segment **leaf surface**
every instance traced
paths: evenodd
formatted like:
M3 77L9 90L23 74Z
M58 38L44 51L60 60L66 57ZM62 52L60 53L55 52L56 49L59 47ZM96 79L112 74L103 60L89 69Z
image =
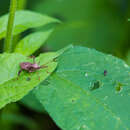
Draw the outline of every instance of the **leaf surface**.
M65 130L102 130L126 130L130 129L130 103L129 105L130 97L130 67L123 61L110 55L103 54L93 49L89 49L84 47L74 47L62 54L58 59L58 66L56 72L54 73L47 79L38 86L34 91L37 98L42 104L46 110L61 129Z
M2 53L4 54L0 54L0 84L2 84L7 81L13 79L11 78L16 78L18 76L18 72L20 68L19 66L19 62L20 63L25 61L30 58L28 58L20 54L15 53L11 54L7 53Z
M20 101L24 106L28 107L28 108L38 112L44 112L45 113L44 107L42 105L39 101L38 99L37 101L37 99L33 93L33 91L30 91L32 92L28 92L30 93L28 94L21 99Z

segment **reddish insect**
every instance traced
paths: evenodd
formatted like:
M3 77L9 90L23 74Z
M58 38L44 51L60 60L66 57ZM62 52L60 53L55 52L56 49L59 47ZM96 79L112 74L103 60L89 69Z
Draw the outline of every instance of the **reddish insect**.
M24 62L20 63L20 68L21 68L19 72L18 73L19 76L20 74L23 70L29 72L29 73L34 72L37 70L42 69L40 68L44 68L48 67L44 65L40 66L35 62L35 57L34 56L30 57L33 58L33 63L28 62Z

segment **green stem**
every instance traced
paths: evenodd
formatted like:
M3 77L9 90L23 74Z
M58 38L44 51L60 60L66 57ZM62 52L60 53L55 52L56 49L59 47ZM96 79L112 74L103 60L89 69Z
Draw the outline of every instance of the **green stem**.
M17 3L17 10L21 10L25 8L26 6L27 0L18 0ZM13 52L19 40L21 35L19 34L13 37L12 50Z
M4 45L4 51L7 52L11 52L12 50L12 40L13 36L12 36L14 24L15 13L17 6L17 0L11 0L10 3L10 10L8 22L7 30L6 37Z

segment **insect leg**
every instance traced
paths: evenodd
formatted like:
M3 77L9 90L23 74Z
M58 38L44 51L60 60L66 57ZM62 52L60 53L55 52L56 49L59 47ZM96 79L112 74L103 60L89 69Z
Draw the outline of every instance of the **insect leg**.
M38 76L38 80L40 80L40 77L38 72L36 72L37 76Z
M35 56L32 56L33 60L33 64L36 63L35 58Z
M33 59L33 64L36 63L35 60L35 56L32 55L28 57Z
M22 71L22 70L23 69L19 70L18 75L19 77L20 75Z
M49 66L43 65L42 64L41 68L47 68Z

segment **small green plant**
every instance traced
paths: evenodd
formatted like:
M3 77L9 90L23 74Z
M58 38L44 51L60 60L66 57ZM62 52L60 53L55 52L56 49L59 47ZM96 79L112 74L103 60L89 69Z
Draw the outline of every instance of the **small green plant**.
M110 55L104 54L95 50L84 47L71 45L64 48L56 52L52 52L42 53L36 58L36 63L39 63L39 66L45 65L46 67L41 68L31 73L24 71L18 76L18 72L20 71L20 63L25 62L33 63L33 59L29 57L41 47L45 42L53 31L54 26L46 30L42 31L33 32L25 37L14 42L13 37L17 38L16 37L28 29L36 28L42 26L46 28L46 24L47 25L54 23L60 23L60 21L45 15L30 11L24 10L16 11L17 6L17 0L11 0L10 9L10 13L0 17L0 39L5 38L5 40L3 52L0 56L0 108L4 107L9 103L18 101L22 99L22 103L23 102L29 105L32 99L41 104L38 106L31 106L36 108L43 107L61 129L66 130L111 130L126 130L130 129L129 117L130 109L129 100L130 102L130 67L123 61L115 57Z

